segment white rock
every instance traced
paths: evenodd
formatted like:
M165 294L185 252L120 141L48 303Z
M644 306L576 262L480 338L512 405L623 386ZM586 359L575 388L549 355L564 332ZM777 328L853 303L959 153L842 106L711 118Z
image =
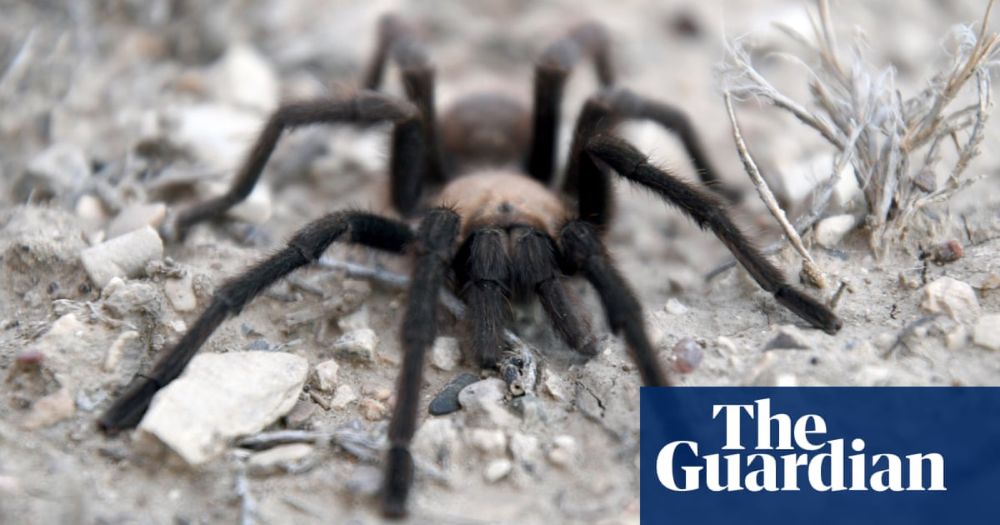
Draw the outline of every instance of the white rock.
M794 387L799 386L799 382L797 377L793 374L789 373L778 373L775 377L774 386L783 387Z
M342 385L337 387L330 405L334 408L339 409L343 409L356 400L357 396L349 385Z
M278 78L269 62L252 47L245 44L237 44L229 47L225 53L214 66L214 86L218 98L236 105L265 113L269 113L277 107L280 95Z
M855 377L856 384L860 386L887 386L891 377L891 373L887 368L874 365L863 365L858 371Z
M447 461L458 444L458 432L452 418L429 418L421 425L414 436L412 449L413 455L438 464L447 463Z
M544 390L555 399L561 401L566 401L568 398L568 393L570 388L570 384L558 375L546 368L543 373L544 375L543 384Z
M562 467L566 467L572 464L578 452L576 440L572 436L566 435L558 435L553 438L552 445L548 453L548 460L555 465Z
M138 338L140 334L134 330L127 330L119 335L109 348L108 348L103 365L104 372L114 372L124 354L125 346L130 342Z
M774 333L774 337L764 346L764 350L783 349L808 349L810 346L808 339L803 332L793 325L782 325L777 328Z
M210 171L231 174L237 169L263 124L263 117L257 113L220 104L200 104L182 108L170 118L177 123L169 138L181 147L192 151L199 160L203 162ZM201 193L212 188L212 184L204 185L198 184ZM217 187L220 194L227 186L223 184Z
M502 405L508 389L506 383L498 378L488 378L468 385L459 392L458 401L462 408L466 410L472 420L482 423L486 426L502 426L513 424L515 418Z
M369 363L374 362L375 354L375 350L378 344L378 337L374 330L370 329L361 329L345 333L331 345L335 355L348 358L356 361Z
M75 413L75 402L71 391L66 387L62 387L57 391L39 399L33 404L23 423L24 428L31 430L45 428L70 417Z
M138 229L148 225L156 229L165 218L167 209L165 204L161 203L141 203L127 206L112 220L107 229L107 238L111 239Z
M969 330L963 325L959 324L951 331L946 334L945 337L946 348L949 350L954 351L964 348L969 340Z
M384 403L372 398L364 398L359 402L358 409L364 418L370 421L379 421L383 419L387 416L387 408Z
M945 313L952 319L959 322L971 322L978 318L981 311L975 291L969 284L949 277L942 277L925 286L921 304L922 308L931 313Z
M475 448L484 454L490 456L500 455L506 452L507 444L507 439L505 434L500 430L492 429L474 428L469 430L468 442Z
M224 354L203 353L196 356L181 375L159 392L139 426L137 438L147 443L164 443L190 465L199 465L221 454L229 439L259 431L290 411L295 404L307 377L308 367L306 360L293 354L278 352L232 352Z
M461 360L461 353L457 339L452 337L438 337L435 341L431 353L431 362L434 367L446 371L450 371L455 369Z
M826 248L833 248L837 247L846 234L850 232L856 224L856 220L853 215L846 214L828 217L822 220L817 223L814 229L814 235L817 243Z
M500 405L504 399L507 391L507 386L505 382L499 378L491 377L476 382L468 385L459 392L458 400L460 405L467 410L475 410L487 405Z
M91 175L91 168L86 156L81 148L72 143L56 143L41 152L30 161L23 175L17 182L14 190L18 201L26 201L29 197L45 199L70 196L81 189ZM72 201L66 204L72 205Z
M176 312L187 312L195 310L197 306L197 299L193 285L193 278L190 273L186 273L180 279L168 279L164 281L164 294L167 298Z
M297 443L274 447L268 450L251 455L247 461L248 472L255 476L263 476L285 472L310 456L315 448L311 445L302 443Z
M163 242L156 231L149 225L83 250L80 255L84 268L93 283L102 289L115 277L137 277L143 274L148 262L162 258L163 254Z
M716 343L720 350L721 350L725 353L730 354L738 350L738 346L736 342L732 339L726 336L720 336L716 339Z
M529 465L537 463L541 456L540 440L536 437L518 432L511 434L509 446L510 451L514 459L520 463Z
M95 225L102 224L107 218L102 202L98 197L90 194L85 194L78 198L74 208L76 215L91 225Z
M506 477L511 471L513 466L510 460L506 459L496 459L498 460L491 461L484 470L484 477L489 483L494 483Z
M993 350L1000 350L1000 314L989 314L981 317L974 328L973 341L978 345Z
M253 224L262 224L268 221L273 214L272 195L269 185L265 182L260 182L252 189L250 194L245 199L226 211L226 216L232 219ZM202 181L198 186L198 194L205 199L211 199L222 195L228 191L230 183L217 181Z
M272 195L268 184L257 184L246 199L227 211L226 215L233 219L254 224L262 224L268 221L273 214Z
M675 298L669 298L665 306L665 310L669 313L675 315L682 315L689 311L687 307Z
M337 320L337 324L341 331L345 333L357 330L366 329L370 328L370 317L367 305L363 305L355 311L341 317Z
M314 379L313 384L319 390L325 392L332 392L336 388L339 365L336 361L331 359L323 362L317 365L314 370Z

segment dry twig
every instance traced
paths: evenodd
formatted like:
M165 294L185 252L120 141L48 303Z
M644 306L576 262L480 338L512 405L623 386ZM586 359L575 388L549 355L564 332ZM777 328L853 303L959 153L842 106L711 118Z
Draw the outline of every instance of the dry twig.
M789 241L802 258L803 273L809 280L811 284L819 288L824 288L827 284L823 273L805 247L794 227L790 224L784 211L777 202L772 192L760 173L759 169L748 151L736 118L732 103L731 96L727 91L724 95L727 110L733 130L733 134L738 152L746 170L756 188L761 199L782 228Z
M1000 43L1000 35L986 33L995 0L990 1L977 31L969 26L958 26L947 35L955 47L945 70L931 78L924 90L906 99L896 88L893 68L871 66L862 55L863 46L854 44L850 63L841 59L827 0L817 0L818 19L810 18L815 36L812 41L788 28L780 28L800 45L806 46L811 58L796 61L806 64L811 76L810 87L816 110L809 109L780 92L754 68L747 52L738 40L728 43L728 57L721 69L725 91L738 98L759 98L787 111L812 128L834 146L839 165L849 163L863 193L863 209L852 210L864 214L871 250L881 257L892 243L902 241L921 208L944 201L979 178L964 176L971 161L979 153L992 103L989 70ZM939 161L942 144L955 143L958 155L941 188L937 187L936 166ZM812 223L823 214L840 169L822 187L806 215ZM962 90L975 75L979 102L951 110L952 102L966 97ZM968 133L963 145L958 136Z

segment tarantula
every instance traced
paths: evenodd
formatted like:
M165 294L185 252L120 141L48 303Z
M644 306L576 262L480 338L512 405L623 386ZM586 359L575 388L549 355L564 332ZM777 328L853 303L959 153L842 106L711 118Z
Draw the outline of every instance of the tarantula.
M600 236L611 218L611 173L650 189L720 238L754 279L780 303L815 327L834 334L842 323L826 306L790 285L730 219L725 206L738 195L721 184L687 117L677 109L615 86L606 30L596 22L578 25L546 48L535 64L533 108L530 113L515 100L496 94L467 95L439 119L435 109L434 70L414 29L394 15L380 21L377 47L363 78L363 89L347 96L286 104L273 112L226 194L182 211L164 233L177 238L197 223L217 218L249 195L285 129L312 124L393 124L389 165L391 203L400 216L420 222L415 230L410 222L359 211L334 212L302 227L282 249L222 285L193 325L147 374L137 376L99 420L100 427L110 433L137 425L155 393L176 378L221 321L237 313L264 289L295 270L316 261L334 241L347 242L413 258L412 277L400 336L404 354L390 426L381 508L387 516L403 516L415 469L409 446L415 431L424 357L437 335L436 308L440 289L449 281L468 304L472 351L483 368L496 367L509 312L509 299L536 296L563 340L582 355L594 355L596 345L587 317L581 314L563 280L580 274L597 290L612 331L622 335L645 385L670 385L644 330L641 306L606 251ZM630 119L649 119L678 134L707 191L647 162L642 152L610 133L618 123ZM562 187L553 187L563 88L573 68L582 57L593 61L601 89L586 102L578 118ZM400 67L407 100L377 92L389 59Z

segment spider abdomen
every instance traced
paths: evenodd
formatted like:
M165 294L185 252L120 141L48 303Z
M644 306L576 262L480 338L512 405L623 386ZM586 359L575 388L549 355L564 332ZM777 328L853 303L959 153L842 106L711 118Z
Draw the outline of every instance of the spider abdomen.
M480 171L453 180L445 186L436 200L436 204L453 208L461 218L461 237L476 229L486 227L496 227L507 228L518 225L530 226L545 232L554 237L568 216L565 205L551 190L526 175L511 171Z

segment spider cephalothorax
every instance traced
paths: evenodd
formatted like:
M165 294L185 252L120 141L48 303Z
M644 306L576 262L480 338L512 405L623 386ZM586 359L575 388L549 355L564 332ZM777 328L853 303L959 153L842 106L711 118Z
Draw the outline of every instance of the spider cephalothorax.
M222 285L192 327L146 374L140 375L100 418L100 426L109 433L138 424L155 393L178 376L196 352L223 320L237 313L265 288L297 269L316 261L333 242L353 243L413 258L412 278L400 336L404 355L390 427L383 493L383 512L394 516L403 514L414 471L408 446L415 432L424 356L437 334L435 307L441 287L452 281L468 305L472 353L484 369L497 366L511 298L536 296L559 333L569 346L587 356L595 353L592 329L563 283L567 277L578 274L590 282L600 296L611 330L622 335L645 385L661 386L670 384L644 330L642 308L602 244L601 233L611 217L611 174L650 189L716 235L732 252L753 278L784 306L818 328L834 334L842 323L828 308L785 282L784 275L749 242L724 209L735 193L721 185L687 118L679 110L615 87L604 28L594 23L580 25L548 47L536 64L533 108L530 112L517 102L499 95L477 95L461 99L439 122L435 113L433 68L412 29L391 15L381 22L377 49L363 81L365 89L351 95L282 105L269 119L227 193L182 211L164 230L167 237L180 237L194 224L219 217L251 192L285 128L322 123L393 123L389 166L391 203L400 215L418 220L419 225L364 212L335 212L301 228L284 248ZM610 134L615 124L628 119L649 119L679 135L705 187L688 183L647 162L645 156L623 140ZM587 101L578 119L562 184L554 186L555 154L563 86L580 57L593 58L602 89ZM399 64L408 101L377 92L388 59Z

